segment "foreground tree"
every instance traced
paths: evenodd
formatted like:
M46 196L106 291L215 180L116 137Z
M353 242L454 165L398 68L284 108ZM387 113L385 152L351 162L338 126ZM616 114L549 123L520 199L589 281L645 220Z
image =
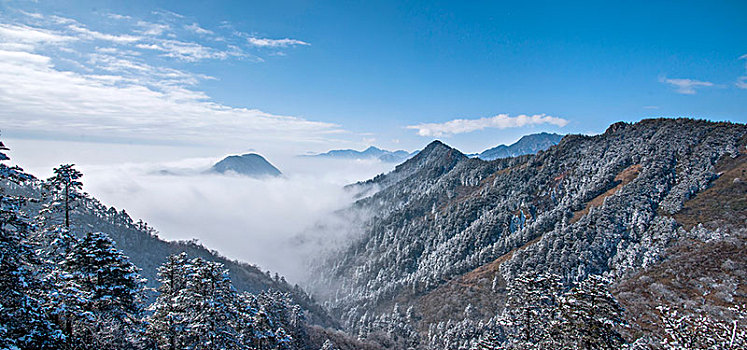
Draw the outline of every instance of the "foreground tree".
M139 341L141 330L140 318L142 309L143 289L143 281L138 274L138 270L121 251L115 248L113 241L105 233L89 233L75 246L62 263L67 273L65 277L71 287L79 289L78 299L75 303L75 311L67 314L72 318L66 321L70 326L66 331L71 338L70 342L74 347L96 349L118 349L134 347Z
M558 311L558 299L562 286L559 275L549 274L540 274L533 271L519 276L509 283L507 296L506 311L504 317L506 326L512 335L513 347L525 349L551 349L557 347L556 335L552 333Z
M575 287L564 292L558 275L529 272L521 275L509 283L507 304L503 315L495 320L497 327L486 330L475 348L480 349L621 349L625 344L625 340L617 331L623 324L623 310L607 288L608 281L600 276L590 276Z
M692 312L684 313L674 308L666 306L660 306L661 325L664 330L664 335L662 343L664 349L669 350L691 349L695 350L718 349L747 349L747 305L737 305L728 309L729 319L718 319L704 312Z
M160 285L157 290L159 294L156 300L150 307L152 313L147 322L147 335L159 349L172 350L184 348L186 342L185 338L189 315L188 304L183 295L186 285L189 267L185 252L180 254L168 256L167 260L158 270L158 274Z
M609 291L607 286L610 282L600 276L592 275L582 282L578 286L563 294L560 299L559 306L560 313L558 322L556 324L557 333L561 336L563 347L569 349L619 349L625 343L623 337L616 331L623 323L622 317L623 309Z
M152 313L146 320L148 338L156 347L163 350L184 349L296 349L305 348L303 342L305 328L301 308L291 303L288 295L276 292L263 292L257 295L249 293L238 293L231 284L228 273L222 264L198 258L188 260L186 254L171 255L159 269L159 294L151 308Z
M65 164L53 169L55 176L48 178L44 187L52 193L55 205L60 201L64 212L64 225L69 231L70 225L70 211L72 203L85 195L81 193L83 184L79 179L83 176L81 172L74 168L74 164Z
M20 210L29 202L29 198L19 195L9 195L0 187L0 347L12 349L46 349L57 348L63 339L62 334L48 318L42 307L45 297L41 291L42 281L38 278L37 267L40 262L28 238L32 228L31 221ZM18 184L31 178L19 168L0 164L0 181L9 182ZM10 160L4 151L9 150L0 141L0 161Z

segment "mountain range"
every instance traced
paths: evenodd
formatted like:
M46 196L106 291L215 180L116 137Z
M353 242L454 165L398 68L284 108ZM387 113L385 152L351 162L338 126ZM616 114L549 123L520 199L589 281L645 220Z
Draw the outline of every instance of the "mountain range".
M125 211L105 206L94 198L83 196L71 212L71 232L77 235L104 231L140 270L149 288L158 287L158 268L170 255L180 253L222 263L229 272L234 288L252 293L273 290L284 293L305 312L300 334L311 349L495 349L502 343L521 349L506 332L515 331L516 320L527 319L543 307L557 307L550 319L534 318L525 332L550 326L553 332L574 332L586 328L575 318L590 310L603 314L611 309L622 311L600 323L615 337L613 344L632 343L629 348L677 349L677 336L707 344L744 344L747 297L747 167L747 125L688 119L649 119L634 123L614 123L601 135L568 135L542 152L492 160L475 159L437 140L390 171L349 187L361 194L351 206L336 213L356 235L339 248L329 251L312 263L304 289L247 263L230 260L194 241L166 242L143 221L135 222ZM44 213L43 181L2 165L0 170L22 174L23 184L0 183L2 196L21 195L32 199L23 210ZM222 171L255 170L250 164L270 164L259 155L228 156ZM517 284L539 288L526 292L516 308ZM589 296L591 308L583 309L580 304ZM590 290L583 287L598 282L601 289Z
M333 159L360 160L364 160L377 159L383 162L396 163L402 162L417 153L417 151L412 153L403 150L391 151L381 149L372 146L362 151L360 151L349 149L331 150L325 153L310 155L304 155L304 157L326 158Z
M558 134L542 132L523 136L516 142L510 145L500 145L486 150L478 154L470 154L469 157L477 157L484 160L492 160L500 158L516 157L521 155L534 154L540 151L543 151L559 143L563 136Z
M355 335L375 337L394 325L422 348L470 348L489 335L487 325L498 324L507 299L508 286L528 270L558 274L566 291L592 276L602 275L611 281L610 289L626 310L628 328L621 330L628 338L654 339L665 332L656 309L691 305L683 312L719 316L729 325L735 314L731 308L747 302L744 270L747 261L743 253L747 239L747 189L743 181L747 171L747 125L688 119L651 119L632 124L622 122L611 125L601 136L566 135L558 144L541 153L488 161L469 157L437 140L393 171L355 186L366 194L350 208L348 214L370 213L358 222L361 233L355 241L319 262L309 290ZM392 348L412 347L412 343L401 343Z

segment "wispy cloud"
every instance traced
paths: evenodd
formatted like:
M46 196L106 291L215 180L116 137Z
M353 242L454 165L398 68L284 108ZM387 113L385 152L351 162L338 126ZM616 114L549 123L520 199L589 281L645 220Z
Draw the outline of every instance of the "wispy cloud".
M175 58L185 61L193 62L206 59L218 59L223 60L229 57L241 57L246 55L243 51L235 47L223 50L219 50L193 42L187 42L170 39L164 39L156 42L137 44L136 48L152 50L163 52L163 56Z
M742 76L738 78L736 83L735 84L738 88L743 89L747 89L747 76Z
M129 136L148 139L172 139L181 140L196 139L202 142L212 142L230 139L238 141L250 138L257 140L299 140L311 141L341 131L337 125L288 116L275 115L254 109L226 106L211 101L207 95L178 84L150 87L135 79L115 74L107 76L82 74L54 69L49 57L32 53L0 51L0 117L4 122L4 127L25 130L44 130L54 133L79 133L103 136ZM154 70L147 66L131 65L128 61L119 60L105 63L113 66L114 71L125 69L138 70L147 74Z
M109 13L105 15L109 18L117 20L128 20L133 18L130 16L113 13Z
M548 124L554 125L562 127L568 124L568 120L543 114L530 115L519 115L511 118L508 114L500 114L495 116L475 119L457 119L442 123L426 123L415 125L406 126L407 129L417 130L418 136L437 137L471 132L488 128L504 129L535 125Z
M312 44L299 40L286 38L284 39L272 39L264 38L250 37L246 39L251 45L259 47L280 48L300 45L304 46L308 46Z
M208 34L212 32L177 14L162 12L158 16L167 16L169 23L157 23L121 15L103 14L101 17L121 19L127 27L123 32L121 23L116 27L119 31L103 30L109 26L89 26L75 19L58 16L37 14L14 17L0 13L0 117L4 128L53 135L90 135L100 138L121 138L136 140L172 140L178 143L196 139L201 143L244 145L249 138L254 143L276 144L280 142L311 143L327 142L334 135L344 132L338 125L291 116L278 115L251 108L224 105L215 101L199 88L201 82L213 77L190 72L182 63L179 70L170 66L171 60L152 60L153 52L162 57L185 62L205 60L252 59L258 61L262 59L245 52L252 47L244 37L233 37L233 41L185 41L178 35L193 32Z
M202 35L210 35L214 34L214 32L210 30L200 27L197 23L193 23L189 25L185 25L184 28L194 33Z
M12 43L16 44L23 43L27 44L32 43L58 43L76 40L76 38L53 31L44 29L31 27L26 25L20 25L0 24L0 40L5 43Z
M743 89L747 89L747 75L743 75L745 76L740 76L737 80L735 84L738 88ZM740 60L745 60L745 70L746 70L745 74L747 74L747 54L744 54L737 59Z
M144 39L140 36L137 36L125 34L117 35L104 33L88 29L86 27L76 23L77 24L70 24L68 28L77 33L79 33L81 38L92 40L98 40L109 41L117 43L130 43L140 41Z
M692 95L696 94L696 89L703 87L712 87L716 85L711 82L706 81L702 81L691 79L673 79L662 77L658 80L662 83L668 84L675 88L675 91L680 94Z
M171 29L170 25L167 24L155 23L139 20L136 24L139 28L138 32L144 35L154 36L158 36Z

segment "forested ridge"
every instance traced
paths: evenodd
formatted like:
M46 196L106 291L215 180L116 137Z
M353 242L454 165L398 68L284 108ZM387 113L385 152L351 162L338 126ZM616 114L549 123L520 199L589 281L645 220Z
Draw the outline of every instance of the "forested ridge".
M646 324L632 322L638 315L622 313L616 330L623 339L614 348L637 341L638 346L678 346L660 318L675 314L682 319L705 316L727 325L744 316L740 305L745 304L744 259L740 253L747 230L744 219L726 220L722 217L745 218L743 175L730 175L710 212L718 212L720 203L733 202L725 216L701 216L694 225L688 207L723 177L722 163L745 163L747 127L742 124L683 119L648 119L637 123L616 123L600 136L566 135L558 145L538 154L487 161L470 158L437 140L392 172L356 185L366 195L351 209L370 213L371 217L360 223L364 234L320 263L317 269L321 283L311 289L344 324L362 337L379 337L393 327L418 340L406 346L426 348L471 348L491 333L497 346L528 346L512 344L517 328L497 326L502 322L515 325L509 300L517 281L529 272L557 278L558 292L548 292L546 304L556 308L550 314L558 316L567 293L585 284L587 279L601 277L605 282L592 284L603 294L612 289L632 311L637 300L645 299ZM721 243L723 253L714 264L728 269L719 276L704 276L697 284L701 290L686 293L646 275L668 262L680 261L682 271L701 269L681 256L684 245L696 250L700 241L709 247ZM651 288L634 290L621 287L634 276L642 277ZM691 271L675 280L675 284L703 275ZM533 324L552 323L548 317L531 320ZM698 293L712 295L703 301ZM690 301L681 310L680 300ZM338 287L331 291L321 285Z

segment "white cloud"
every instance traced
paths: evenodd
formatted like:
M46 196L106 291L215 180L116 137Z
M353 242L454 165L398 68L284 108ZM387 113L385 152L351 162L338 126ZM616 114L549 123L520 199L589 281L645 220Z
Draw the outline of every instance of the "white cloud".
M309 46L310 44L306 42L299 40L286 38L284 39L272 39L262 38L250 37L246 39L251 45L259 47L265 47L276 48L293 46L300 45L305 46Z
M152 11L152 14L160 16L166 18L172 18L181 19L185 18L185 16L178 13L166 10L158 10L156 11Z
M24 25L18 25L0 24L0 41L1 41L7 44L19 44L24 43L28 44L39 43L61 43L76 40L76 38L58 33L54 32L54 31L31 27Z
M129 20L133 18L130 16L113 13L108 13L106 16L109 18L117 20Z
M130 20L133 32L141 29L142 34L134 35L127 32L103 32L72 19L54 15L26 15L20 18L9 18L0 12L0 118L3 128L17 133L53 135L59 138L92 137L99 140L114 139L142 142L195 142L214 145L282 145L292 143L300 147L313 147L331 142L333 136L344 132L338 125L290 116L277 115L252 108L229 106L216 102L198 87L200 83L212 77L170 67L169 60L152 60L149 51L185 62L204 60L251 59L262 60L243 51L248 45L245 37L232 37L243 44L244 48L232 42L190 42L157 36L168 30L174 30L168 34L187 34L186 23L178 23L179 17L167 12L171 26L161 26L135 19Z
M166 167L162 164L128 164L93 166L78 163L85 176L84 181L86 190L108 205L124 208L137 219L142 218L159 231L162 238L172 240L197 238L209 248L216 249L229 257L258 264L263 268L278 271L294 282L301 282L307 274L308 258L351 236L351 227L340 222L331 222L334 211L350 206L354 195L342 187L350 181L342 182L335 178L343 174L355 174L359 176L351 181L365 180L383 171L391 170L391 163L329 161L304 158L294 158L295 165L283 164L269 155L268 160L277 166L285 175L280 178L259 180L237 176L205 175L180 176L154 175L155 171L162 169L205 169L218 159L185 160ZM292 168L305 169L303 173L294 172Z
M326 135L342 132L337 125L287 116L274 115L256 109L231 107L213 102L203 92L189 89L182 84L165 82L159 87L145 85L137 79L115 74L109 76L89 75L55 69L49 57L25 52L0 51L0 115L4 128L31 131L45 131L55 134L88 134L103 137L112 136L156 140L197 140L210 143L242 143L251 138L254 142L277 142L282 140L297 142L318 142L325 139ZM133 64L119 60L105 63L113 66L112 71L120 69L140 70L148 73L154 71L150 66ZM165 74L175 74L178 81L180 71L156 71Z
M73 31L80 34L80 37L90 40L98 40L109 41L117 43L130 43L140 41L144 39L140 36L126 35L128 34L117 35L109 34L91 30L79 24L76 23L68 25L68 28Z
M207 59L215 59L224 60L230 57L242 57L247 56L244 52L237 48L229 48L225 50L219 50L193 42L186 42L170 39L163 39L148 43L137 44L136 48L159 51L163 52L166 57L176 58L180 60L191 62Z
M144 21L138 21L136 25L141 28L138 32L144 35L153 36L157 36L162 34L166 31L170 30L172 28L168 24L164 24L148 22Z
M201 27L196 23L192 23L191 25L185 25L184 28L190 31L200 35L210 35L214 34L214 32Z
M500 114L495 116L476 119L457 119L442 123L426 123L408 126L405 128L417 130L418 135L422 136L435 137L446 136L456 134L467 133L488 128L493 128L502 129L544 124L549 124L562 127L568 124L568 120L543 114L531 115L519 115L511 118L508 114Z
M735 84L738 88L743 89L747 89L747 76L742 76L738 78L736 83Z
M666 83L674 87L676 92L680 94L692 95L696 93L696 88L705 87L711 87L715 85L714 83L706 81L702 81L690 79L672 79L663 77L658 80L662 83Z
M740 76L737 80L735 84L738 88L743 89L747 89L747 76ZM745 60L745 69L747 69L747 54L744 54L737 59L741 60Z

